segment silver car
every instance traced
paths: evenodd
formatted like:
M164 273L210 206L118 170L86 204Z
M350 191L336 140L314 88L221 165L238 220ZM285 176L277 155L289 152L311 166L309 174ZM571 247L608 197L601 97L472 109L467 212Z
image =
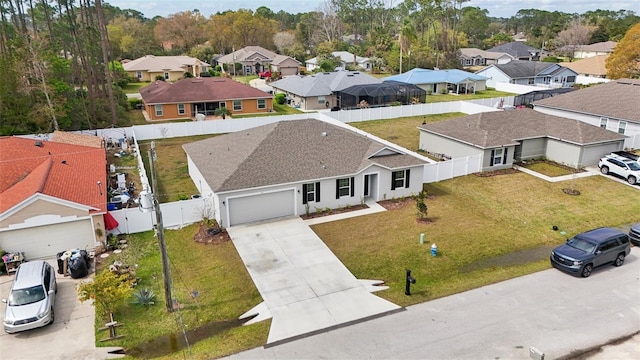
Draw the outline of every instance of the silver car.
M1 301L7 304L3 324L6 333L13 333L28 330L54 323L54 314L55 296L57 292L57 284L53 267L45 261L40 260L27 262L20 265L16 273L8 298Z

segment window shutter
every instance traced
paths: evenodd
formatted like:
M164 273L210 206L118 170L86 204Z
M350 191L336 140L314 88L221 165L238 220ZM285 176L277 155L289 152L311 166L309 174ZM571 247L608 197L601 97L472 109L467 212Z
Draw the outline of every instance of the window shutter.
M410 184L410 169L407 169L405 172L405 188L409 188Z
M507 158L508 150L509 149L505 148L503 154L503 162L501 163L506 164L507 162Z
M494 155L495 150L492 149L491 151L490 160L490 166L493 166L494 164Z
M315 185L315 200L316 202L320 202L320 182L316 182Z
M352 177L350 179L350 196L353 197L355 193L355 179L356 178Z
M392 171L392 173L391 190L395 190L396 186L395 187L396 173Z
M340 179L336 179L336 199L339 199L340 197Z
M302 198L303 196L302 202L303 204L307 204L307 184L303 184L302 189Z

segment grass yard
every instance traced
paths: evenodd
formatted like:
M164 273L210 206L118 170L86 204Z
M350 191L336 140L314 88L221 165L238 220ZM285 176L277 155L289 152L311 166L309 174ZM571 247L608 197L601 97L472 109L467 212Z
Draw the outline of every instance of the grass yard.
M565 241L565 237L551 228L554 224L569 235L600 226L617 226L637 222L640 211L637 190L600 176L576 179L575 187L582 194L577 196L567 195L561 192L568 182L549 183L524 173L518 173L488 177L468 176L426 185L429 225L416 222L415 202L411 201L402 209L312 226L314 230L358 279L383 279L390 289L375 294L403 306L419 303L549 268L548 256L550 248ZM405 269L410 269L417 282L412 288L412 297L404 296ZM433 242L438 246L438 257L430 256L430 246ZM528 256L527 251L541 249L536 256ZM419 235L425 233L425 244L419 244Z
M188 167L186 154L182 148L183 144L208 138L216 135L203 135L198 136L163 139L156 139L155 141L157 160L154 165L157 177L158 191L157 197L161 203L189 199L192 195L200 192L195 185L189 176L188 171ZM140 151L147 170L150 170L149 165L148 152L151 147L151 141L140 143Z
M448 113L446 114L438 114L434 115L409 117L348 123L349 125L370 133L379 137L397 144L413 151L417 151L419 147L419 130L416 128L424 122L431 123L446 120L453 118L465 116L467 114L461 113Z
M483 91L478 91L474 94L462 94L458 95L454 94L436 94L428 95L426 99L427 103L439 102L456 101L461 101L477 99L490 98L512 96L514 96L518 94L494 90L496 89L488 89Z
M578 196L565 195L562 190L566 183L549 183L523 173L516 173L489 177L467 176L425 186L428 193L429 224L417 223L415 217L415 203L411 201L401 209L317 225L313 229L357 278L382 279L391 288L375 294L403 306L419 303L549 268L548 256L550 248L563 242L566 238L552 228L553 224L567 232L567 236L598 226L616 226L636 222L640 207L637 197L637 190L600 176L576 179L576 187L582 194ZM145 349L161 359L181 359L187 356L194 359L210 359L264 345L268 334L270 321L238 327L234 319L259 303L261 299L232 243L205 245L193 242L197 224L182 229L165 231L173 282L173 295L183 307L175 314L167 314L164 304L161 269L156 240L151 232L129 235L129 247L118 257L109 257L110 262L117 259L129 264L138 264L139 289L150 288L156 295L156 304L149 307L130 304L115 314L115 319L124 324L117 331L126 337L99 346L122 346L133 353ZM181 341L181 321L187 332L211 324L221 324L222 330L207 332L202 341L191 340L191 355L184 349L164 356L161 350L171 342ZM405 269L410 269L417 282L412 288L412 296L404 296ZM430 256L430 243L438 244L438 257ZM103 326L107 318L97 315L95 328ZM419 244L420 232L426 235L425 244ZM104 338L105 333L97 330L96 339ZM190 295L195 289L198 293L197 298Z
M150 84L150 82L131 82L126 85L123 89L123 91L127 94L137 94L141 88L142 88Z
M570 168L570 167L547 161L536 161L530 162L528 160L526 164L519 164L519 165L531 170L542 174L551 177L555 177L559 176L570 175L579 172L578 170Z

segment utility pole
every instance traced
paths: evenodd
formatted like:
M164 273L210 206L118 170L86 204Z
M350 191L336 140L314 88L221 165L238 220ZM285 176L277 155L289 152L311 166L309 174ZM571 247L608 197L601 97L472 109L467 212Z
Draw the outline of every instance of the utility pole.
M168 312L173 312L173 301L171 291L171 278L168 257L164 235L163 223L160 205L158 199L158 192L155 175L154 163L156 158L155 149L155 142L151 142L151 149L149 153L150 175L152 184L153 200L154 208L156 215L157 237L161 256L164 287L165 299L166 307Z

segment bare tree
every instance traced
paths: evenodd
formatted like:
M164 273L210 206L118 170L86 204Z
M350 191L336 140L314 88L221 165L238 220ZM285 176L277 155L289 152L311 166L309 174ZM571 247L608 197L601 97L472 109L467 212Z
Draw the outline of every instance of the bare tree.
M341 20L339 19L335 5L331 0L325 0L319 7L317 11L319 15L318 18L318 26L317 31L313 36L318 40L317 42L327 41L331 42L339 39L343 32L343 28Z
M578 19L571 22L569 26L564 30L558 33L556 38L556 42L561 48L560 53L569 57L570 61L573 61L576 51L583 45L587 44L593 32L595 31L596 27L583 24L582 19Z
M280 53L284 53L285 49L291 48L295 43L295 36L292 32L288 31L282 31L275 34L273 40L275 46Z

